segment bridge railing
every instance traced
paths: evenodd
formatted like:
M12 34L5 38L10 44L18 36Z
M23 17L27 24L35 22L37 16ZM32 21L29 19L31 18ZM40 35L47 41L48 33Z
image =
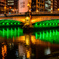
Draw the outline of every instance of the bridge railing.
M47 14L59 14L59 11L55 11L51 12L41 11L43 12L32 12L31 11L32 15L36 15ZM24 13L9 13L11 14L7 13L6 15L9 16L13 16L17 15L15 16L21 15L25 15L25 11ZM5 16L4 14L0 14L0 17L4 17Z
M17 15L25 15L25 13L13 13L9 14L5 14L8 16Z
M59 14L59 11L55 11L51 12L41 11L43 12L32 12L32 14Z
M4 14L0 14L0 17L4 17Z

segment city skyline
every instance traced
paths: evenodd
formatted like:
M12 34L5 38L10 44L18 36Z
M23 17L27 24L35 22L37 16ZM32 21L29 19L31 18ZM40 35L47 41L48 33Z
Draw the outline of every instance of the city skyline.
M32 2L31 2L31 12L40 12L40 11L48 11L49 13L50 11L58 11L59 10L59 0L32 0ZM6 9L7 11L6 12L8 13L8 12L13 12L17 10L19 12L19 9L18 9L18 3L19 3L18 1L20 0L13 0L11 1L11 0L0 0L0 13L4 13L5 10L4 7L6 7ZM5 4L5 1L6 1L6 4ZM26 2L26 1L25 2ZM4 6L3 5L4 5ZM6 6L5 6L6 5Z

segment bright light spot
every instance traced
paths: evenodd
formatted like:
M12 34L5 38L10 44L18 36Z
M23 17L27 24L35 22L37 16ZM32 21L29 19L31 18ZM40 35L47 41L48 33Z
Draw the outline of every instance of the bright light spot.
M31 41L34 45L36 42L35 36L31 36Z
M31 20L31 23L33 23L37 20Z
M46 49L45 50L44 54L45 52L45 55L51 54L51 51L49 47Z
M58 10L59 12L59 7Z
M30 51L27 50L27 58L30 58Z
M39 12L37 9L36 12Z

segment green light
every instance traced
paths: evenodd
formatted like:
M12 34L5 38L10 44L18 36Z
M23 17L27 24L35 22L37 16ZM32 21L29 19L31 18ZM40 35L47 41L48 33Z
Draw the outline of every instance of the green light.
M7 40L9 37L9 29L7 27Z
M36 38L37 40L37 33L35 33Z
M22 25L19 23L23 23L22 22L14 20L7 19L9 20L0 20L0 27L1 25L4 26L9 26L12 25L10 26L15 25Z
M13 29L11 27L11 39L13 36Z
M18 25L20 24L19 22Z
M3 29L3 38L4 36L4 27Z
M44 38L44 30L43 32L43 40Z
M15 25L17 24L15 23L14 23Z
M14 30L14 36L16 39L16 27Z
M0 31L0 38L1 36L5 38L6 36L7 39L15 37L14 38L21 36L22 34L23 36L23 29L19 28L1 28ZM2 29L2 30L1 31L1 29Z
M35 35L36 39L37 39L48 42L53 43L59 44L59 31L57 31L57 29L52 30L54 29L50 30L45 30L37 32L35 32ZM39 33L40 33L40 34L39 35Z
M19 36L19 26L18 28L18 38Z
M40 40L41 38L41 31L40 33Z
M35 27L33 28L38 28L49 27L55 27L59 26L58 23L59 25L59 18L58 20L56 19L52 20L49 20L37 22L32 25ZM35 24L35 26L33 25ZM45 24L46 24L46 25L45 26Z
M13 23L10 24L13 25Z
M2 25L5 25L3 22Z

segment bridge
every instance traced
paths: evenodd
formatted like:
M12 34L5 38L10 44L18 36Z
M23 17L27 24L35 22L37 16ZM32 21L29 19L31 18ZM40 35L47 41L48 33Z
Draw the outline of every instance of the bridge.
M32 12L32 16L30 21L32 22L30 23L33 23L41 21L54 19L59 19L59 11L55 11L53 12ZM4 14L0 14L0 20L5 19L10 19L20 21L24 23L25 23L25 17L26 19L25 13L16 13L18 14L14 13L12 14L6 14L7 17L6 18Z
M52 19L54 20L49 20L37 22L33 24L33 27L36 28L48 28L59 27L59 19Z
M2 19L4 20L0 20L0 27L6 27L4 26L9 27L13 27L11 26L15 27L13 26L18 26L22 27L22 25L23 27L22 22L14 20L10 20L9 18L8 20Z

